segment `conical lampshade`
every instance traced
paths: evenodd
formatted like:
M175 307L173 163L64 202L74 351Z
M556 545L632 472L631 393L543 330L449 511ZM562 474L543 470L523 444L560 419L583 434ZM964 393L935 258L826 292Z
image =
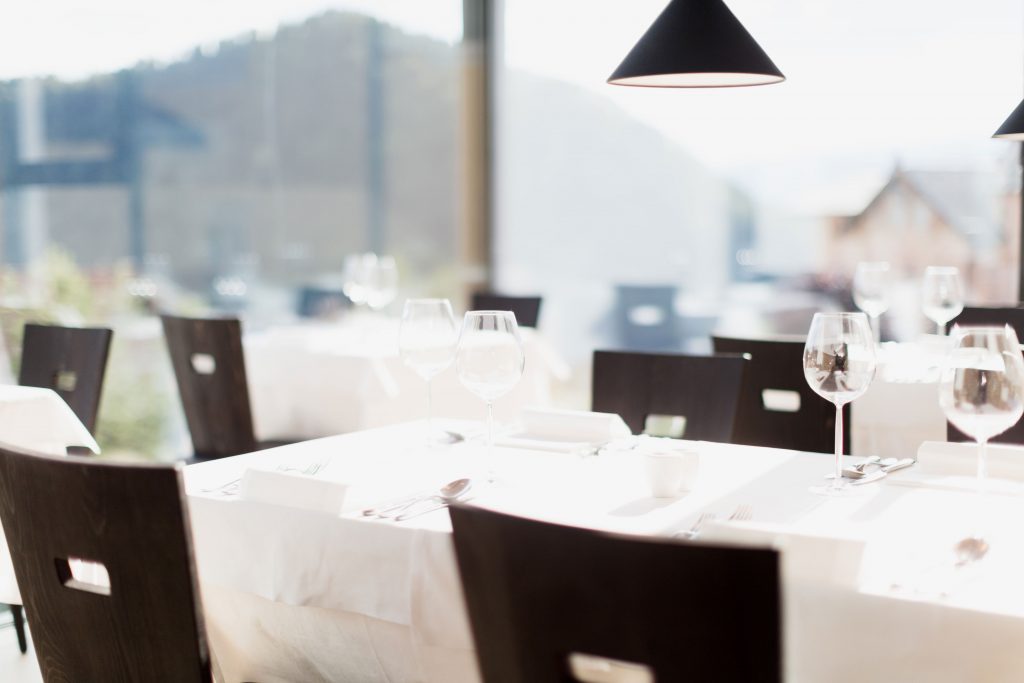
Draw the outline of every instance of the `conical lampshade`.
M992 137L1013 140L1024 140L1024 101L1022 101L1013 111L1000 127Z
M610 84L649 87L729 87L759 85L781 82L785 77L749 33L721 0L672 0L608 79Z

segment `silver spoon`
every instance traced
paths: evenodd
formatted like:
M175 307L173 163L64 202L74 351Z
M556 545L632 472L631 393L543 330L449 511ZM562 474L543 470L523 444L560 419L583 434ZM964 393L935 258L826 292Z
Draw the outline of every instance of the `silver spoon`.
M402 513L395 517L395 522L400 522L422 514L446 507L450 504L464 497L466 493L470 490L472 483L470 479L460 479L449 483L441 488L438 495L433 497L435 503L429 507L417 509L413 506L402 511Z
M437 492L424 497L424 496L415 497L410 500L380 510L375 513L377 518L389 518L404 513L410 508L420 503L434 499L443 501L452 496L457 497L461 495L471 486L471 479L464 478L451 481L440 488Z

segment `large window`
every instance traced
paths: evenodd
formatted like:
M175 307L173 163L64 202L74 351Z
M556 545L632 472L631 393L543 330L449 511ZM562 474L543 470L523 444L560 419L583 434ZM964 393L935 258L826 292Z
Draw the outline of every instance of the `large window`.
M972 302L1001 302L1015 299L1019 226L1019 146L989 137L1021 98L1023 7L1013 0L985 0L965 12L960 3L824 2L733 1L728 3L789 79L781 85L718 90L664 90L607 86L604 81L665 4L662 0L593 4L573 0L516 0L504 2L502 63L497 72L497 170L496 283L503 289L546 294L544 325L581 369L595 346L647 348L705 348L710 330L741 335L806 332L812 310L825 306L848 306L848 284L857 260L889 260L899 291L885 334L905 338L927 328L916 298L923 267L930 264L960 266Z
M175 447L170 435L184 435L155 309L192 313L225 312L241 315L249 329L304 314L302 292L340 289L339 275L346 254L367 251L394 255L405 291L452 294L459 284L461 119L463 107L462 3L457 0L330 1L122 3L45 0L5 5L0 24L0 283L6 346L16 365L22 319L114 325L115 343L99 423L101 446L148 454Z

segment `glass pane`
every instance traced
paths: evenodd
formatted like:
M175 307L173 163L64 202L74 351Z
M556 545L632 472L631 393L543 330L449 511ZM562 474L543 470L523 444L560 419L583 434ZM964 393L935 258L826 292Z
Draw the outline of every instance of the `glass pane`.
M825 307L853 308L849 287L858 260L888 260L892 265L896 294L884 328L888 338L910 338L929 328L920 308L920 281L927 265L957 265L967 281L969 303L1016 301L1019 233L1019 145L990 138L1021 97L1022 7L1011 0L985 0L965 14L957 2L933 2L927 8L879 0L857 3L732 1L730 7L788 78L785 84L751 88L689 89L623 88L604 82L665 5L664 0L614 3L592 12L575 0L519 0L504 3L502 61L497 76L497 286L510 292L541 292L546 296L544 326L585 375L593 347L707 350L712 330L735 335L806 334L812 311ZM574 402L587 403L583 381Z
M6 347L17 364L21 320L36 319L115 326L115 339L98 431L106 451L170 452L187 440L155 310L189 314L224 313L242 315L247 331L323 312L317 302L342 300L342 267L347 254L370 251L395 256L403 291L452 296L458 287L460 103L462 83L462 3L456 0L201 2L127 4L115 1L42 0L8 7L0 31L0 198L2 205L0 269Z

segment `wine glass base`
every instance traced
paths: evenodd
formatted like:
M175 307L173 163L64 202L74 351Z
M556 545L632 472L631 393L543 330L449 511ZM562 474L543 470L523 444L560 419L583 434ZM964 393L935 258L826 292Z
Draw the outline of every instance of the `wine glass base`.
M825 497L855 497L860 495L864 495L866 491L846 483L840 483L838 486L834 483L810 486L808 490L813 494Z

